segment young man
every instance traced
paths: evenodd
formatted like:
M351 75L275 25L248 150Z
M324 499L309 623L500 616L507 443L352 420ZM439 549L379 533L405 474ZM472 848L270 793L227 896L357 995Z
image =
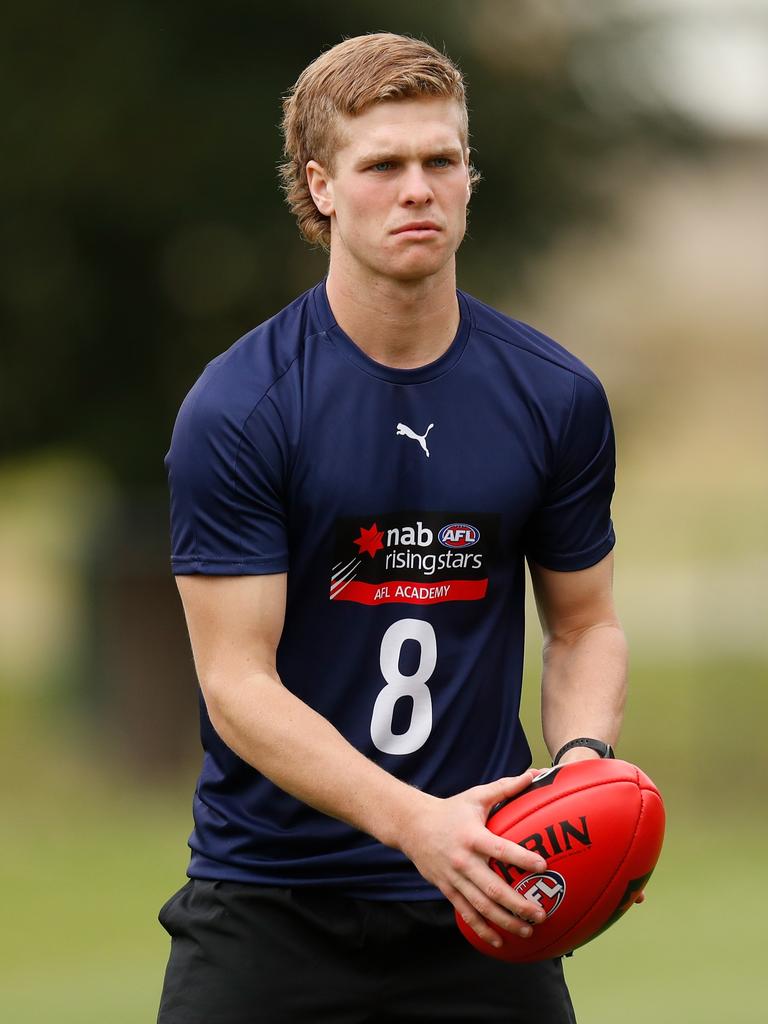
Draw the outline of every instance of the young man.
M160 911L173 940L159 1017L162 1024L249 1024L253 1022L520 1021L553 1024L575 1020L558 960L518 967L483 957L459 936L453 908L487 941L499 941L488 922L523 936L543 915L490 870L489 857L534 871L546 864L537 853L496 837L484 827L489 808L530 783L530 751L518 719L523 651L524 559L530 564L545 636L542 712L544 736L553 756L572 739L596 738L568 749L562 761L607 755L620 729L625 689L625 643L611 599L613 436L607 402L595 375L553 341L456 290L455 264L475 175L470 165L464 85L456 66L425 43L385 33L345 40L305 69L285 103L285 189L303 235L330 250L328 278L211 362L182 405L167 460L172 497L173 565L185 609L200 685L204 762L195 798L190 880Z

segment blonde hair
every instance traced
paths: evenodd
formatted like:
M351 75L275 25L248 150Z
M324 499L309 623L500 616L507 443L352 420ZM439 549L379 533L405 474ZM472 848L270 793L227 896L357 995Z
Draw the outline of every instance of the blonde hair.
M356 116L378 102L423 97L455 98L460 107L463 145L467 149L469 137L465 84L459 68L446 56L427 43L410 37L391 33L372 33L346 39L323 53L304 70L283 100L284 162L280 164L279 171L288 204L297 221L302 236L310 243L330 249L330 218L320 213L313 200L307 184L306 167L309 160L317 160L333 175L334 155L343 143L339 115ZM470 183L473 189L481 177L470 164Z

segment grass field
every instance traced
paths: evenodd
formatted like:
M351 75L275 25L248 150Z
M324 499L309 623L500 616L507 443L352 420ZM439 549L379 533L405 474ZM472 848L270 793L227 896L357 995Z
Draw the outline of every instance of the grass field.
M646 904L635 908L610 931L576 953L567 963L567 974L580 1020L584 1024L608 1024L617 1020L625 1024L689 1024L758 1024L765 1019L763 959L765 888L762 880L768 831L765 822L746 824L735 817L730 822L714 814L712 822L686 818L684 809L668 804L670 826L662 858L649 886ZM740 878L753 880L745 885L728 884Z
M193 777L178 781L172 786L139 786L93 761L60 733L45 742L46 730L29 719L3 715L3 774L8 788L2 823L0 873L4 926L0 935L0 1019L11 1024L130 1024L153 1021L167 952L167 937L155 920L158 907L183 880ZM665 850L644 906L633 909L614 929L567 960L567 973L582 1024L681 1024L757 1024L764 1019L763 943L764 931L763 878L768 827L764 815L694 813L683 791L668 798L669 828Z

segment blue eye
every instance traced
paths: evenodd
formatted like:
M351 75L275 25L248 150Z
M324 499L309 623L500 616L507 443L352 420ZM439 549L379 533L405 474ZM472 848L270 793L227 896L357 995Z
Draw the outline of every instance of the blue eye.
M372 170L379 171L384 170L388 170L392 165L392 163L388 161L382 161L372 166Z

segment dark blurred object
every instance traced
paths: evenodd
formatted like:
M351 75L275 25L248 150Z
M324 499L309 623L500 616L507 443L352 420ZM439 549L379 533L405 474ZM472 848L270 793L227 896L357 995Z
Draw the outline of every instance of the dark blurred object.
M383 29L423 36L457 60L467 76L474 161L485 178L473 200L470 229L459 259L461 285L492 303L519 277L526 262L568 224L610 213L604 173L612 157L634 147L651 153L700 143L690 128L661 108L651 114L590 101L590 95L616 96L625 70L619 60L596 61L660 14L654 10L637 17L579 13L579 4L485 0L418 5L391 0L382 25L382 6L369 0L321 6L302 0L272 7L238 0L195 6L177 2L82 3L72 7L39 0L14 7L4 15L0 60L6 141L0 172L2 262L0 266L0 457L65 444L103 465L117 486L117 513L92 561L94 623L88 644L91 664L83 668L105 725L117 729L117 747L142 768L160 769L183 759L194 730L195 684L181 610L169 573L164 458L178 405L207 361L324 275L326 260L303 244L279 191L281 97L310 60L345 36ZM588 63L589 90L578 72Z
M590 55L616 51L620 41L661 16L600 18L601 4L586 18L562 3L449 2L420 6L392 0L382 27L381 5L370 0L321 7L303 0L271 8L236 0L213 5L91 3L69 9L48 1L16 6L4 17L2 71L9 141L0 173L0 194L9 209L0 236L5 253L0 278L3 371L0 377L0 454L66 441L104 462L125 485L163 484L162 458L178 404L207 361L324 274L325 260L302 243L278 188L280 98L308 62L343 36L385 28L424 36L456 58L468 78L475 161L485 177L473 202L470 232L461 254L461 282L490 300L517 277L524 262L571 221L606 215L606 200L596 184L607 160L620 149L690 144L691 131L670 115L643 116L589 103L577 71L586 59L591 69L590 93L617 94L622 67L615 59L600 63Z
M84 670L81 675L81 701L86 712L100 721L99 732L104 751L131 766L137 775L155 776L189 763L197 755L197 721L198 701L194 666L180 599L167 567L167 544L164 503L157 496L133 497L118 505L89 550L86 565L87 604L90 620Z

